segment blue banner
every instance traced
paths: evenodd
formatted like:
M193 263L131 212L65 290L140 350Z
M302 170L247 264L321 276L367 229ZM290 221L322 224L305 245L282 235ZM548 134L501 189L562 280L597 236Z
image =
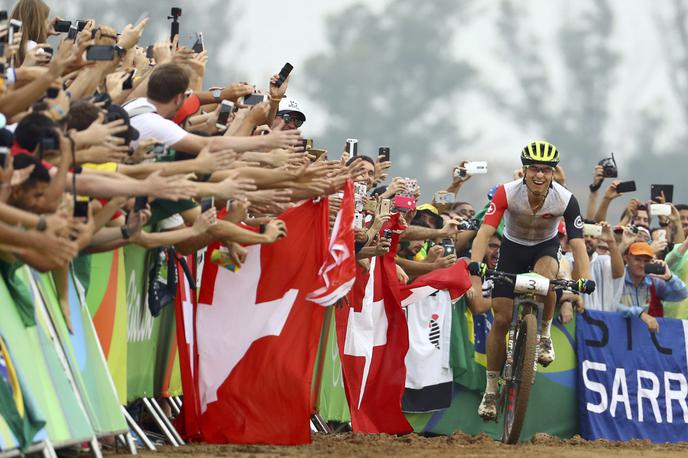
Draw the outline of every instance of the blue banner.
M601 438L613 440L647 439L658 443L688 441L688 384L687 340L688 322L674 319L658 319L660 327L659 333L651 334L644 323L638 318L625 318L619 314L595 311L588 311L577 317L578 390L581 435L589 440Z

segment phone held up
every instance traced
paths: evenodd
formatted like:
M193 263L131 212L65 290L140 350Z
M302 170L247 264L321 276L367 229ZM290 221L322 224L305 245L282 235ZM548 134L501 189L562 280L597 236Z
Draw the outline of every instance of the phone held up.
M358 139L351 138L347 138L346 141L345 151L348 153L350 158L355 157L357 157L358 153Z
M289 75L293 68L291 64L287 62L282 68L279 72L277 82L276 80L275 85L278 89L282 85Z
M225 129L227 126L231 112L234 110L234 105L231 101L227 100L223 100L221 104L216 123L216 127L219 129Z

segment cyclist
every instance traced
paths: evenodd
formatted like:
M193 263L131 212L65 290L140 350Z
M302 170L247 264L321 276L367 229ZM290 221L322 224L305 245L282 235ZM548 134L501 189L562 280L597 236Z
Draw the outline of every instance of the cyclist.
M473 261L482 262L490 239L503 217L505 223L497 270L517 274L533 271L549 279L556 279L559 267L558 257L559 253L558 224L563 217L575 263L574 278L583 281L589 277L589 262L583 237L583 224L578 202L571 192L553 180L554 170L559 161L559 152L554 145L545 141L535 141L525 146L522 151L523 178L499 186L495 192L482 224L473 242L471 256ZM512 316L513 296L513 286L496 283L492 291L493 325L487 340L487 386L477 414L485 420L497 420L497 399L499 374L505 359L505 339ZM544 309L538 362L544 366L549 365L555 358L550 331L557 295L552 291L544 299ZM474 275L471 279L474 291L481 291L481 278Z

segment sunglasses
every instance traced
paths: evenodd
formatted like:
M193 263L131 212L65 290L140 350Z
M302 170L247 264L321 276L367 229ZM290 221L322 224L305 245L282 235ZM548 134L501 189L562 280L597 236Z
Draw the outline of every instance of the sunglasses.
M304 122L300 117L287 113L280 116L283 120L285 124L288 124L293 121L294 125L298 128L302 126L303 122Z
M542 173L543 175L547 175L552 174L554 170L552 167L546 166L535 166L531 165L527 167L528 171L530 171L535 174Z

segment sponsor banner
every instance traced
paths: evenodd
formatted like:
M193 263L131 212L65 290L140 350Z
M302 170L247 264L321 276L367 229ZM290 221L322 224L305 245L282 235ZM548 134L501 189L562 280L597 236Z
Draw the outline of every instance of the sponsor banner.
M638 318L624 317L619 314L597 311L589 311L578 317L577 333L580 428L581 435L587 439L603 439L616 440L647 439L658 443L688 441L688 406L686 400L688 393L688 367L686 346L688 342L688 321L669 319L659 319L660 330L655 335L649 332L646 325Z

